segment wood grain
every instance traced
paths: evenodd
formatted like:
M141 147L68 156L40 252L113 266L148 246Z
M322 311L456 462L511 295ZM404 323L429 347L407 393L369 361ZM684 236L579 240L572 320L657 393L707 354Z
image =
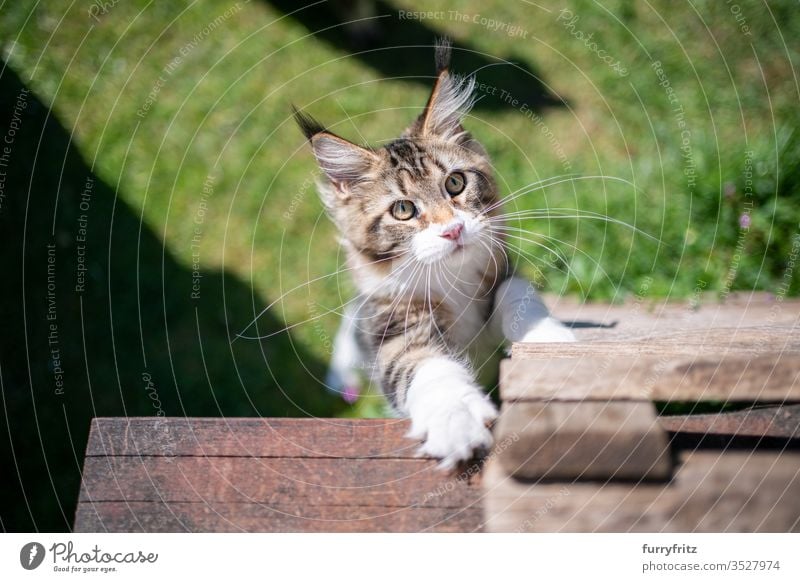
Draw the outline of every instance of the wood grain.
M717 356L728 355L755 356L767 353L781 354L790 352L800 357L800 325L776 326L694 328L678 331L672 330L657 334L650 331L641 330L637 333L632 330L627 336L604 339L603 332L597 332L591 341L580 341L572 343L516 343L512 345L511 358L568 358L590 356L633 356L642 355L665 356L693 356L702 355Z
M555 316L573 327L574 331L580 341L628 341L648 337L661 337L667 334L685 334L694 331L702 332L716 328L743 328L786 326L800 328L800 299L789 299L765 293L729 294L723 303L718 298L708 294L695 296L689 301L678 301L649 298L646 289L640 287L641 297L633 297L621 304L583 302L567 297L546 297L545 301Z
M205 456L370 458L414 458L419 442L403 437L410 427L406 419L266 418L169 418L132 417L128 418L93 418L86 456Z
M576 344L571 347L572 356L528 355L523 359L506 359L501 362L500 386L501 398L506 401L527 400L608 400L612 399L678 401L716 400L721 401L800 401L800 356L794 352L774 353L750 356L734 355L708 356L699 354L682 356L666 353L661 356L641 356L621 355L610 350L604 355L575 356L584 346Z
M671 476L672 466L667 435L657 422L654 406L648 402L532 402L504 403L496 433L498 441L511 443L497 457L500 464L508 475L535 479L566 480L595 480L618 479L625 480L666 479Z
M693 451L682 455L679 467L673 480L666 484L595 483L577 482L547 483L525 482L507 476L497 460L490 460L484 468L483 485L486 495L484 504L486 531L494 532L800 532L800 455L792 453L765 452L761 453Z
M334 532L417 532L421 531L454 533L480 531L482 520L482 511L479 505L462 508L394 507L322 506L298 506L289 511L263 504L214 502L200 503L170 502L136 502L104 501L92 503L79 503L76 514L76 522L84 532Z
M800 405L788 405L762 408L755 408L741 411L711 414L662 416L657 420L663 429L675 433L683 433L717 435L745 436L765 438L800 439Z
M479 531L481 527L479 472L475 465L446 473L437 468L438 461L414 456L419 443L405 438L409 423L395 419L131 419L97 419L92 423L75 523L75 531L454 531Z
M497 449L488 462L488 472L471 467L450 473L439 472L435 460L414 457L418 443L404 438L409 424L404 420L131 418L94 420L90 436L74 530L78 531L481 531L485 514L493 531L798 531L798 454L790 452L693 451L686 455L669 483L576 481L534 483L507 477L501 465L503 451ZM525 405L533 385L538 405L576 401L591 406L613 398L634 409L650 399L797 400L798 316L800 303L787 301L779 305L764 298L755 304L749 301L691 311L673 306L630 308L573 305L574 321L593 313L598 321L619 317L620 324L612 328L576 329L583 343L514 345L514 357L524 355L528 362L504 362L504 396ZM704 433L796 438L799 425L797 406L727 414L658 418L660 426L674 434ZM724 322L727 330L709 332ZM502 438L498 429L498 442L522 442Z
M439 486L447 483L451 477L437 469L437 461L430 459L345 459L210 457L116 457L100 458L87 458L84 479L79 500L136 501L219 502L264 503L286 508L299 504L323 505L346 504L368 506L459 506L471 501L471 483L464 481L454 481L446 495L436 495Z

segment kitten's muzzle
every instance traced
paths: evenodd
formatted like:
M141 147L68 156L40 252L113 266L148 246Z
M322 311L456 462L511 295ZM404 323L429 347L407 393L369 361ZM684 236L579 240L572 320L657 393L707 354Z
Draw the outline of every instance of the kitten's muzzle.
M463 222L455 222L446 226L440 234L440 236L449 240L458 241L464 228Z

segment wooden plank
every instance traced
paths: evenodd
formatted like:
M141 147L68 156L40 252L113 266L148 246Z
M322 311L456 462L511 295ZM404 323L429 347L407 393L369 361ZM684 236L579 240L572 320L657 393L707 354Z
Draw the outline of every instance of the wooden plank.
M800 532L800 454L768 452L761 453L693 451L683 454L674 479L668 484L642 483L638 484L570 482L556 483L525 482L507 476L495 458L486 463L483 473L485 528L492 532Z
M595 480L618 479L627 480L668 479L673 471L666 432L658 425L653 405L648 402L587 402L534 402L504 403L497 429L497 440L510 443L497 457L506 474L524 478L559 480Z
M800 300L781 298L765 293L729 295L723 303L713 296L693 296L691 301L650 300L645 292L640 298L633 298L621 304L593 303L580 302L568 297L547 297L545 301L555 316L573 327L576 336L582 341L629 341L633 338L652 336L658 337L671 333L680 333L724 327L733 328L744 328L762 326L800 326Z
M467 466L453 472L440 471L437 460L414 456L419 442L403 438L409 423L395 419L348 420L344 419L98 419L92 424L74 531L398 531L475 531L481 528L479 473L477 466Z
M501 398L506 401L531 400L609 400L614 399L676 401L716 400L721 401L800 401L800 360L796 353L770 354L746 357L738 355L712 356L695 355L679 356L623 356L610 352L605 357L591 356L587 357L541 356L523 359L506 359L501 362L500 387Z
M664 430L676 433L687 433L717 435L744 436L767 438L800 439L800 405L781 406L749 409L742 411L710 414L662 416L658 419L661 426Z
M229 456L260 457L413 458L420 443L404 437L410 426L406 419L224 418L169 418L131 417L127 418L97 418L93 420L86 452L86 456L137 456L144 455L167 456Z
M147 501L264 503L284 508L300 504L325 505L339 504L389 506L442 505L461 506L474 500L475 483L468 480L458 480L452 475L437 469L437 461L430 459L336 459L205 457L177 457L172 459L155 457L120 457L98 458L87 458L79 501ZM447 496L434 494L449 483L451 484Z
M756 356L768 354L774 357L789 353L794 354L795 358L800 358L800 325L781 326L725 327L690 329L654 334L647 329L630 330L624 338L616 337L612 340L602 340L603 335L599 331L595 340L570 343L516 343L512 345L511 356L516 359L545 359L587 357L610 357L651 355L660 357L671 356Z
M298 506L289 511L278 509L262 504L251 504L212 502L204 503L166 502L130 502L109 501L105 502L80 502L77 507L76 522L83 532L239 532L441 532L467 532L480 531L483 518L480 504L464 508L432 507L413 507L305 506Z

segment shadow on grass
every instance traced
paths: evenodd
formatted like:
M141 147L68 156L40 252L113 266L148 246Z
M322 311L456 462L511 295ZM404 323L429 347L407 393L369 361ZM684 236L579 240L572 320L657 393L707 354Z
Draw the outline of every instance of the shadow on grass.
M179 264L162 243L110 186L94 174L58 121L9 67L0 62L0 141L0 219L0 257L3 275L0 291L0 375L2 402L0 417L0 461L3 473L0 489L0 529L7 531L57 531L71 529L90 420L94 416L330 416L344 406L314 379L323 377L323 365L293 344L287 333L263 342L228 341L233 332L241 330L264 305L253 305L251 288L225 272L202 271L199 298L192 298L192 271ZM278 330L282 325L267 313L259 321L260 333ZM83 260L83 290L77 269Z
M382 1L360 1L342 0L320 3L316 1L266 0L270 4L302 25L319 40L326 42L337 50L354 53L355 57L387 78L404 77L430 87L434 75L433 42L444 33L427 26L427 20L399 16L404 9ZM482 97L475 106L480 109L493 110L508 108L519 109L523 103L532 111L565 105L564 100L550 91L535 68L516 55L489 56L458 39L454 39L453 54L453 71L463 74L476 73L477 81L489 90L477 91ZM479 24L471 24L479 34L504 34L523 42L529 42L520 36L526 32L524 24L509 22L502 32L491 32ZM450 18L451 9L439 11L445 20ZM514 99L518 101L514 106L510 101ZM474 18L474 13L465 13ZM520 32L513 32L517 26Z

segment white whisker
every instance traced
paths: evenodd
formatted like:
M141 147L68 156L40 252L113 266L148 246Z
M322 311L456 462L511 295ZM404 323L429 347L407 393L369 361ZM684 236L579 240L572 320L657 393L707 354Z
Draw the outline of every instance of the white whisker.
M260 318L281 301L292 293L317 282L337 276L343 273L368 266L374 265L392 259L388 258L383 258L361 265L355 265L338 269L332 273L320 276L305 282L287 291L277 298L263 309L246 327L231 340L231 344L237 339L256 340L260 340L269 338L304 324L309 323L333 313L338 313L338 310L343 308L357 300L359 297L355 297L335 308L302 321L290 325L279 330L263 336L250 336L244 335L245 331L257 323Z
M632 187L637 194L639 190L631 181L621 178L613 176L597 175L586 176L566 175L566 177L561 177L546 179L524 187L504 197L481 211L481 213L485 215L493 210L497 207L515 200L524 195L553 186L569 182L596 180L605 180L619 182L623 183Z
M505 230L511 230L525 234L542 237L547 239L569 247L578 253L586 257L602 274L610 283L615 284L608 273L596 259L575 245L552 236L540 233L527 231L523 229L519 229L515 227L496 227ZM520 236L519 239L536 244L529 239ZM564 262L565 258L559 257Z
M666 244L666 243L644 231L628 223L612 217L591 211L568 209L561 209L555 208L547 210L527 210L498 215L488 218L487 221L491 223L496 222L505 222L509 220L527 220L540 219L544 220L571 219L578 219L597 220L615 224L625 227L640 235L660 244ZM576 214L553 214L553 212L566 212L568 211L576 212Z

